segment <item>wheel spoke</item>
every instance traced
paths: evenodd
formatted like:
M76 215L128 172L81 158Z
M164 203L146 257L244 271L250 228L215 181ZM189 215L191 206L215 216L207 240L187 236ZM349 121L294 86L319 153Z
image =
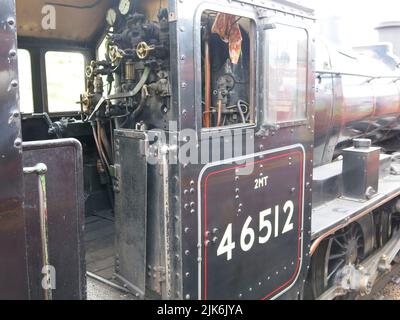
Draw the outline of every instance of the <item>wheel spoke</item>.
M345 262L345 260L340 260L338 264L336 265L328 276L328 278L327 276L328 282L332 277L339 269Z
M344 257L345 255L346 257L346 252L342 252L344 253L335 254L329 257L329 260L333 260Z
M346 249L345 245L340 242L337 238L334 238L334 242L343 249Z

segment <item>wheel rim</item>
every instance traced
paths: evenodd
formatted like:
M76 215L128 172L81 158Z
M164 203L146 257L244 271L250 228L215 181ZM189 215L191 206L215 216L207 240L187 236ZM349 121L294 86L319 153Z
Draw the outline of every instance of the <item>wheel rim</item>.
M324 284L326 288L331 287L334 283L336 276L341 269L347 265L357 265L360 261L363 254L363 249L364 247L362 230L355 224L346 229L342 232L333 236L329 241L329 243L325 263L325 271Z

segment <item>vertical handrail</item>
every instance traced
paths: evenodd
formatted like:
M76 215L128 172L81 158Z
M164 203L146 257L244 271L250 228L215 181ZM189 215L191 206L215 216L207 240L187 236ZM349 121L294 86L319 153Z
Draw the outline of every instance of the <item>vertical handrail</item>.
M40 227L42 254L42 263L44 269L50 266L49 259L49 246L48 223L47 198L46 185L46 174L48 170L47 166L42 163L35 165L37 166L24 168L24 174L36 174L38 179L39 206L40 220ZM52 290L51 286L47 286L44 290L44 294L45 300L52 300Z

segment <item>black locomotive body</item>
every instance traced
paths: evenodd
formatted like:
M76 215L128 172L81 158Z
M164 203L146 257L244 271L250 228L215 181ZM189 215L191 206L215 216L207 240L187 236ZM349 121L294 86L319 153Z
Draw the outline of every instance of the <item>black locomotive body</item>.
M106 1L78 5L67 2L53 6L60 17L76 12L77 27L69 31L63 20L59 31L37 31L26 27L29 20L23 9L19 9L18 46L31 52L31 60L41 66L33 68L34 112L22 115L18 110L18 78L16 72L16 43L15 3L11 0L0 0L3 16L0 31L0 81L4 106L0 114L2 125L0 175L16 185L0 184L0 251L0 256L11 257L2 265L0 298L61 299L84 299L86 295L86 276L131 293L137 299L235 300L246 299L325 299L369 293L379 276L389 272L400 250L399 218L400 206L399 122L400 112L400 69L384 60L330 49L314 36L315 21L312 10L286 1L204 1L200 0ZM80 112L50 113L45 58L49 50L81 52L85 55L85 91L80 95ZM74 31L89 18L106 15L106 21L90 26L95 31L86 38L73 39ZM22 268L25 279L10 272ZM58 286L52 287L52 270ZM42 275L47 276L47 286L43 286ZM44 177L47 181L47 195L43 187ZM35 0L34 8L45 3Z

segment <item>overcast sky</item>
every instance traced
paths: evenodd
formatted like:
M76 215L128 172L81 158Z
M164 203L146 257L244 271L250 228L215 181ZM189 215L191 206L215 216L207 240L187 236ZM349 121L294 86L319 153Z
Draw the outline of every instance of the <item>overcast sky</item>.
M328 23L329 19L335 16L341 19L340 27L335 29L343 45L355 46L378 41L377 32L373 29L380 23L386 21L400 21L400 0L381 0L377 1L365 0L298 0L298 2L303 3L315 8L317 17L326 28L333 23Z

